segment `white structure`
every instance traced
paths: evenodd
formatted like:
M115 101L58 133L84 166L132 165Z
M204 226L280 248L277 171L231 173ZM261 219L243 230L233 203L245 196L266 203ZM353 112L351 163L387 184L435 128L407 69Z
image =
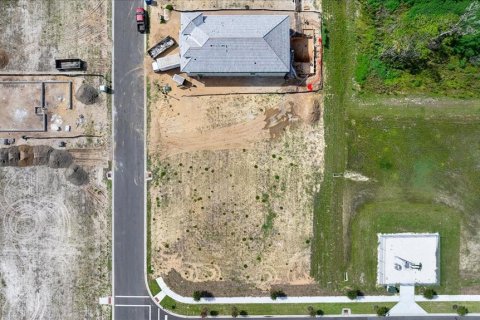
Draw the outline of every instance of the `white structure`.
M378 234L378 255L377 284L382 285L411 285L420 284L424 285L431 284L437 284L439 281L439 258L440 250L438 233L428 234L400 233L398 234Z
M159 72L165 71L173 69L180 67L180 56L177 54L172 54L174 55L170 55L160 58L156 59L152 64L153 71L158 73Z

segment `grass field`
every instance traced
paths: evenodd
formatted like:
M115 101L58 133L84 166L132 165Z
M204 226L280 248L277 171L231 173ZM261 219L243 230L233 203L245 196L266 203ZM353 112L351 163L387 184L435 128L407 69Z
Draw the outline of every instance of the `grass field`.
M465 248L477 246L479 240L475 230L479 225L479 213L480 173L478 169L480 161L480 101L474 100L444 98L440 92L421 95L375 95L363 92L360 96L353 84L356 51L355 22L347 18L354 15L355 5L348 1L326 1L322 2L326 18L324 32L326 81L325 85L326 165L324 182L316 203L312 252L312 274L322 287L334 292L343 292L346 287L356 287L368 293L383 293L376 286L376 232L441 232L441 282L437 290L440 294L459 293L464 289L475 288L480 283L476 266L480 257ZM357 182L332 177L336 173L342 173L346 171L357 172L369 178L369 182ZM344 271L348 271L349 281L344 281Z
M343 280L344 252L342 237L343 230L341 213L342 209L342 196L344 185L343 180L333 178L333 173L345 171L346 145L345 127L346 108L349 101L351 86L349 79L353 66L353 55L348 51L352 49L347 45L352 43L353 35L348 29L348 16L353 12L352 1L343 1L327 0L322 2L325 17L323 31L325 74L325 86L324 113L326 149L325 154L325 169L324 180L315 204L314 219L314 238L312 244L311 271L312 275L319 283L322 288L337 291L337 284Z
M421 302L417 304L419 304L423 309L429 313L455 313L455 310L453 308L454 305L460 306L464 306L468 309L469 313L480 313L480 303L476 302Z
M239 312L243 311L248 315L309 315L308 307L312 306L317 313L326 315L341 314L342 308L350 308L352 313L357 314L375 314L375 306L385 306L389 308L393 307L394 303L380 303L376 304L370 303L332 303L328 304L270 304L266 305L260 304L246 304L236 305ZM200 315L202 309L207 308L211 312L221 315L231 315L233 305L191 305L179 303L173 300L168 296L160 302L162 306L176 313L186 315Z

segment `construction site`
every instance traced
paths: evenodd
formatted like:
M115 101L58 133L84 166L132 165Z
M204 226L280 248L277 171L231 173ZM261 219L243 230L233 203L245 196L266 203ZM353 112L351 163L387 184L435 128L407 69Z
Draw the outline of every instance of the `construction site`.
M236 4L227 11L184 12L192 2L173 1L174 10L167 10L160 2L148 10L151 20L147 46L152 48L163 39L162 46L167 47L154 62L150 51L144 56L149 103L148 122L148 155L152 180L149 185L149 198L151 210L151 276L162 276L173 291L189 297L194 290L207 291L215 296L267 295L270 289L281 289L288 295L303 295L322 294L322 290L310 275L310 243L313 236L313 218L314 196L319 190L323 175L325 149L322 99L320 13L307 10L309 3L303 3L303 10L296 11L295 1L275 1L271 8L284 11L254 10L258 6L267 5L268 1L243 1L238 9ZM287 61L292 67L283 74L275 75L254 70L240 77L234 72L230 75L204 76L219 69L214 65L210 73L186 71L194 66L195 58L184 68L184 57L189 51L186 47L205 43L202 50L234 50L238 47L231 41L227 44L215 43L214 24L222 25L229 15L240 24L262 17L262 26L243 29L253 35L269 31L268 21L282 21L271 25L276 36L267 42L281 58L284 51ZM154 72L155 62L179 53L182 62L170 70ZM206 8L231 7L218 1L203 1ZM202 37L202 31L210 40L190 41L178 36ZM252 65L272 66L260 61L252 61ZM226 29L218 32L237 34L236 30ZM270 51L253 56L268 56ZM207 54L197 59L210 59ZM285 29L277 30L286 22Z
M98 298L110 293L109 258L111 249L110 192L106 177L110 164L110 98L107 91L110 66L109 1L34 1L21 0L13 2L0 2L0 12L4 18L0 24L0 149L0 318L8 320L21 319L106 319L110 314L109 308L98 305Z

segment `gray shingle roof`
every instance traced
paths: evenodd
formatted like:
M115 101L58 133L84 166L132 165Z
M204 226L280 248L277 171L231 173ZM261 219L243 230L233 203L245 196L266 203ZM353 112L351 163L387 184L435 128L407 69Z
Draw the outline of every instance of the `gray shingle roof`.
M257 73L267 72L278 73L287 73L290 69L290 22L289 16L283 15L212 15L204 16L200 11L181 14L180 43L181 71L189 73Z

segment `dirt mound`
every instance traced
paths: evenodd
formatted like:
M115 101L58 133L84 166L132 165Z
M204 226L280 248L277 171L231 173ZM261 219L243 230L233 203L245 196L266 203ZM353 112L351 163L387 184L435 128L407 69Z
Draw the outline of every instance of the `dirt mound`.
M48 146L34 146L32 147L33 151L33 165L47 165L49 160L50 154L53 150L53 148Z
M66 170L65 174L67 181L68 181L73 184L79 186L84 184L88 182L88 175L86 171L78 165L77 164L73 164L69 166L70 167Z
M62 150L52 150L50 153L48 162L48 166L51 168L67 168L73 163L73 159L71 155L68 151Z
M0 69L4 69L8 64L9 63L9 59L7 54L4 50L0 49Z
M87 105L94 104L97 100L99 94L97 89L90 85L83 83L77 91L75 95L76 99L83 103Z
M29 166L33 164L34 157L33 148L30 146L26 145L22 145L18 147L18 148L20 155L19 161L18 162L18 166L21 167Z
M307 101L307 103L300 105L294 105L293 108L293 113L302 119L305 123L309 124L313 124L318 122L321 116L321 110L320 103L318 99L313 100L315 101Z

